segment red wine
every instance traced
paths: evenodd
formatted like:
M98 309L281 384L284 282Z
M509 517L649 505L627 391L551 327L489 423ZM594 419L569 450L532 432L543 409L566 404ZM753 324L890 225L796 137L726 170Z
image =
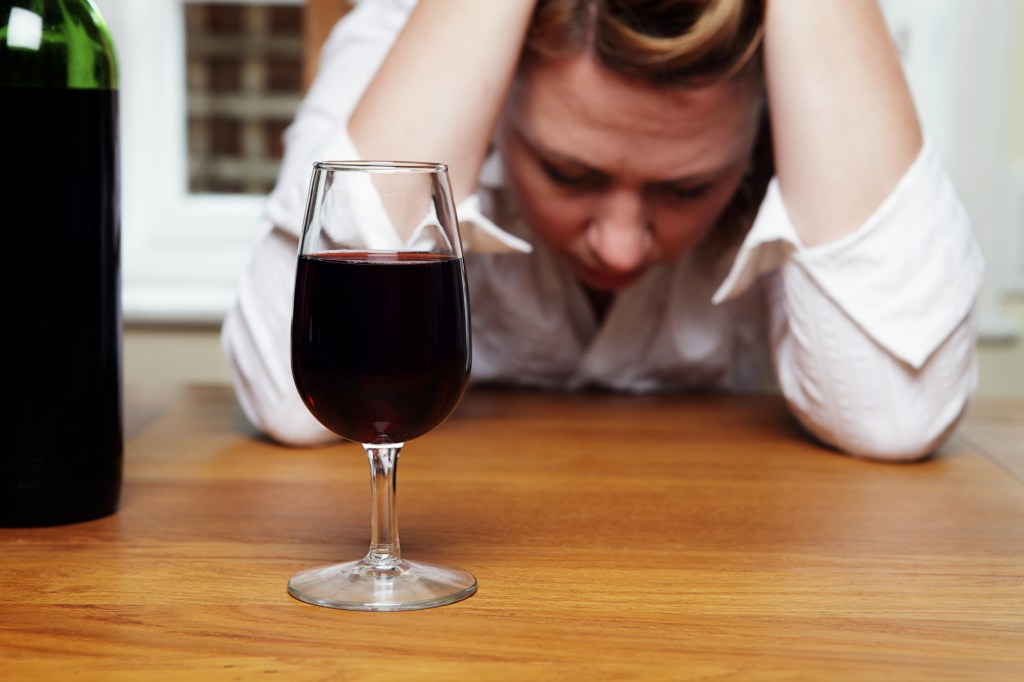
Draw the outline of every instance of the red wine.
M116 147L116 90L0 87L0 130L5 131L0 167L0 202L4 218L4 259L0 277L6 356L0 417L4 442L0 450L0 526L48 525L90 519L113 512L118 507L122 461L119 252Z
M468 303L462 259L421 253L373 253L334 252L299 257L292 334L292 369L296 385L310 411L328 428L347 439L363 443L402 443L427 433L447 418L461 399L469 377L471 358Z

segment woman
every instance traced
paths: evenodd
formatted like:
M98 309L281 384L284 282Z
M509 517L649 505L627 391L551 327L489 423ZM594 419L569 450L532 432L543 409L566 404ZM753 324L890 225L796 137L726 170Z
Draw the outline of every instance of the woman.
M311 162L325 157L441 160L449 164L466 246L473 309L474 381L514 383L556 389L599 387L629 391L780 389L795 416L817 438L851 455L892 460L918 459L935 449L954 426L976 385L973 310L984 267L967 218L933 149L922 136L895 50L874 0L504 0L497 4L468 0L365 0L336 28L325 48L320 73L286 138L286 162L267 211L267 228L223 331L242 406L257 426L284 443L311 443L332 438L306 411L292 384L288 361L288 333L297 241Z

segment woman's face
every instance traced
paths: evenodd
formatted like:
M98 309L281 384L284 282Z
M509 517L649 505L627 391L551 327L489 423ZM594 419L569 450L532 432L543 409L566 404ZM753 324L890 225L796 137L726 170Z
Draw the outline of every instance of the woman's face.
M631 284L652 265L677 259L711 228L730 201L748 166L759 127L761 88L758 77L747 77L697 88L664 89L622 77L597 65L589 56L581 55L557 60L531 60L521 69L513 86L498 130L498 143L509 178L521 202L527 220L543 242L561 256L584 284L594 291L615 291Z

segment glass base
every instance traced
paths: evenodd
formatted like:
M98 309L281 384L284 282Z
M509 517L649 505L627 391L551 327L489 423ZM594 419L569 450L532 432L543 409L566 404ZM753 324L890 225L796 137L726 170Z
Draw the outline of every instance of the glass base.
M429 564L404 560L388 566L370 564L363 560L308 569L293 576L288 582L288 592L297 599L310 604L337 609L367 611L402 611L424 609L451 604L471 596L477 589L477 581L469 572Z

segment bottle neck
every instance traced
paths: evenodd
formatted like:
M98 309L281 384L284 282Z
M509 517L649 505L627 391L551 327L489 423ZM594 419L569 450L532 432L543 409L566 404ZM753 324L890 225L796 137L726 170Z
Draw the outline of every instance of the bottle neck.
M117 90L118 85L117 62L113 43L103 17L91 0L0 0L0 86Z

